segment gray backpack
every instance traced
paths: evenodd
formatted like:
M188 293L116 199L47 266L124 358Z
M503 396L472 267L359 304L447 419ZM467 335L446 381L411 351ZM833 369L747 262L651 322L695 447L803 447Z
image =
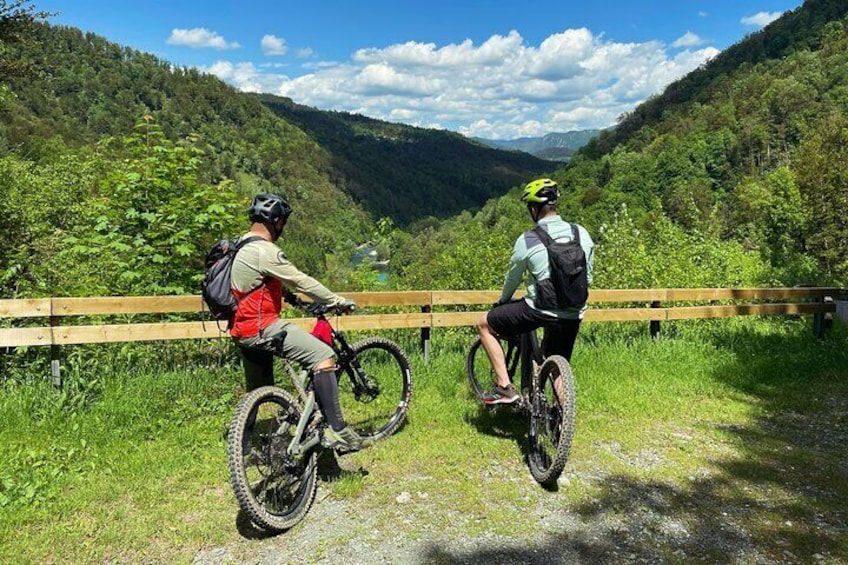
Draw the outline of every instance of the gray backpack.
M230 281L233 261L239 249L248 243L262 239L258 236L254 236L235 241L228 239L223 239L216 242L206 257L205 261L206 273L201 283L201 292L203 301L208 308L213 319L217 321L225 321L230 325L235 317L238 301L233 294Z

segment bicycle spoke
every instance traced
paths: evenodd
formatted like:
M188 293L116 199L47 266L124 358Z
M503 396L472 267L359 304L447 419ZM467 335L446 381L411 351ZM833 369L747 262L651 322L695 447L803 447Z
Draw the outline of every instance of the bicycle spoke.
M412 390L411 377L408 361L400 348L395 343L383 338L369 338L351 346L356 358L342 369L339 382L340 400L344 418L361 436L378 439L394 432L401 424L405 416Z
M545 361L534 379L534 388L531 418L534 424L531 428L529 463L533 475L541 484L550 484L558 478L568 458L573 432L574 410L574 387L569 365L563 357L553 356Z

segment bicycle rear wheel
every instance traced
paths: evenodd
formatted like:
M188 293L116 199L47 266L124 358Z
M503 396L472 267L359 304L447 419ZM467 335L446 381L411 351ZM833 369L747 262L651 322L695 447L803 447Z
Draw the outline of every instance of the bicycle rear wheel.
M466 358L466 373L472 392L478 400L482 402L484 393L490 388L496 380L496 375L479 336L472 343ZM514 341L499 339L504 352L508 373L512 379L517 371L519 359L519 349Z
M412 393L412 376L408 359L399 345L388 339L380 337L370 337L350 345L353 355L343 363L338 372L340 400L343 415L347 423L364 438L378 440L394 433L401 425L405 419Z
M538 372L534 375L531 396L529 441L529 465L532 476L542 485L552 485L557 481L568 459L573 436L576 405L574 380L568 361L563 357L556 355L546 358Z
M257 526L275 532L287 530L303 519L314 501L317 488L317 451L313 450L297 460L287 455L287 448L295 434L301 411L296 401L286 391L266 385L249 393L240 402L228 432L228 462L231 484L239 506Z

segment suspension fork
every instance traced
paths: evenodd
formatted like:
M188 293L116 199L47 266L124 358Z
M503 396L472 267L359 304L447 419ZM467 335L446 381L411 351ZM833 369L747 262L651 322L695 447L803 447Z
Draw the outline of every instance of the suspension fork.
M379 385L372 380L363 369L360 364L353 349L349 345L343 332L334 330L333 333L334 342L339 362L340 373L342 369L351 379L355 399L358 400L364 395L369 399L374 399L380 392Z

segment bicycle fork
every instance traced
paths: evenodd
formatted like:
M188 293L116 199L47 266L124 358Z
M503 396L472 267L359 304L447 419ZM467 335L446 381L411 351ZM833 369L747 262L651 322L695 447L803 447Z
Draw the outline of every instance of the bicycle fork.
M368 402L375 399L380 393L380 386L370 378L360 365L355 353L348 343L343 332L337 331L334 336L338 343L340 352L339 357L339 371L347 373L351 380L354 396L357 401L362 400Z
M380 393L379 385L372 380L362 368L355 357L351 357L349 362L350 366L348 373L352 381L354 397L357 401L361 400L368 402L375 399Z

